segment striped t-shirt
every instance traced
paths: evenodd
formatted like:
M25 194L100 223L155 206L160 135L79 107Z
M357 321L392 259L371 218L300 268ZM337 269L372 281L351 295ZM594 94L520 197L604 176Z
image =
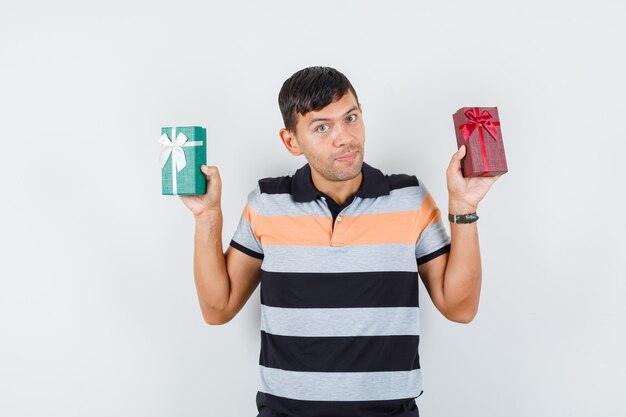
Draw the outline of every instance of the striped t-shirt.
M418 266L450 250L450 239L432 196L415 176L403 174L385 175L379 170L363 162L361 187L339 214L332 215L324 195L313 186L308 163L288 176L261 179L251 192L230 245L247 254L261 259L261 315L260 384L256 399L259 417L369 417L373 416L418 417L418 410L414 399L423 393L418 348L420 337L420 312L418 300Z

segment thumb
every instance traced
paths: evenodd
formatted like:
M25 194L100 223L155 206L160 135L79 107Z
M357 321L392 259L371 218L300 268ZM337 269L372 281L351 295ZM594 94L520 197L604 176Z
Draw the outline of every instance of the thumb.
M464 145L462 145L458 150L455 155L455 158L459 160L460 160L465 156L466 150L466 146Z
M465 145L462 145L452 156L448 167L447 172L448 177L454 176L458 176L460 171L462 170L462 165L461 161L465 154L466 150Z
M219 167L215 166L202 165L200 168L202 172L210 183L213 183L220 187L221 184L221 180L218 168Z

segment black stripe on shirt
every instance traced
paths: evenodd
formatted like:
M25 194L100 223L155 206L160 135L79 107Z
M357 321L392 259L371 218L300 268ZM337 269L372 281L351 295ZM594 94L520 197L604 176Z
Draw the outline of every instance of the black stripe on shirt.
M263 366L292 371L311 372L366 372L389 371L408 371L420 368L418 348L419 344L419 335L352 336L312 337L276 335L261 330L261 350L259 364Z
M252 250L240 244L233 240L230 241L230 246L231 246L240 251L248 255L259 259L263 259L264 255L255 251Z
M418 275L417 267L415 272L403 271L324 273L292 273L261 271L261 303L267 306L290 308L337 308L360 307L419 307L418 284Z
M370 417L374 416L397 417L419 417L419 412L414 398L386 400L360 401L314 401L290 399L258 391L256 397L256 403L259 417Z
M445 253L450 251L450 244L448 244L435 251L421 257L417 258L417 264L419 265L427 262Z

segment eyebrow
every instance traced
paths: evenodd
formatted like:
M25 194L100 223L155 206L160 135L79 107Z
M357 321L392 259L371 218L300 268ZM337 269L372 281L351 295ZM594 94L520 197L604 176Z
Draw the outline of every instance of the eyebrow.
M327 121L332 119L324 118L317 118L312 120L311 120L308 126L312 125L314 122L323 121ZM358 106L354 106L348 110L343 116L345 116L354 111L358 109Z

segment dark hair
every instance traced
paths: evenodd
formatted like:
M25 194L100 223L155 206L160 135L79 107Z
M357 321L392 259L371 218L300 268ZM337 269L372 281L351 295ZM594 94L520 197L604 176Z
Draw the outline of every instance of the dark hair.
M295 114L299 113L303 116L310 111L318 111L329 104L342 98L349 89L354 96L358 105L358 97L352 85L345 75L333 68L327 67L315 66L302 69L295 73L283 83L278 99L280 109L286 129L295 132L297 119Z

